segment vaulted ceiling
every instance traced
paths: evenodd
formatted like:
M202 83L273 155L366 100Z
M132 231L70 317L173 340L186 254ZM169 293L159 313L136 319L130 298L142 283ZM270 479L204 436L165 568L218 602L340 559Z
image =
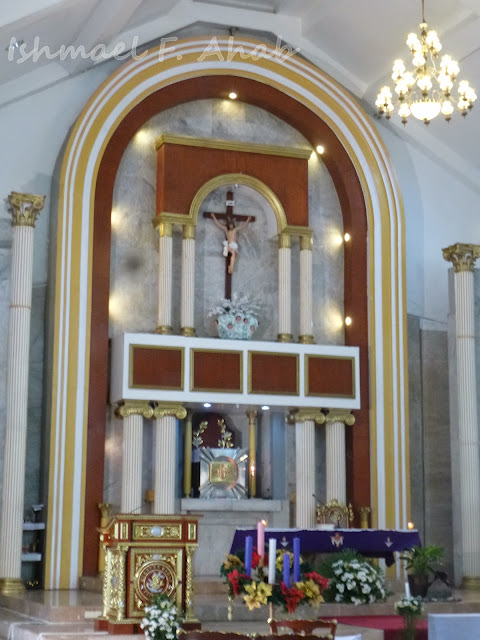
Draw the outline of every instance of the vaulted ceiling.
M111 52L117 43L124 43L127 50L134 45L139 49L167 34L173 36L232 32L271 38L281 36L283 41L299 48L301 54L329 73L353 93L371 114L375 113L374 101L379 88L390 81L391 66L395 58L410 59L405 42L407 33L417 30L423 14L420 0L17 0L3 3L0 19L0 44L4 53L0 57L0 107L81 72L98 62L78 57L48 59L45 54L26 60L14 43L24 43L24 53L32 52L36 41L38 47L48 46L50 52L58 51L61 45L84 46L87 52L101 43ZM448 125L440 116L427 127L423 123L409 121L405 129L394 115L388 125L394 133L413 139L476 188L480 185L480 155L477 144L471 142L480 139L480 105L464 119L456 113ZM480 0L425 0L425 19L439 34L444 52L459 60L462 78L467 78L480 95Z

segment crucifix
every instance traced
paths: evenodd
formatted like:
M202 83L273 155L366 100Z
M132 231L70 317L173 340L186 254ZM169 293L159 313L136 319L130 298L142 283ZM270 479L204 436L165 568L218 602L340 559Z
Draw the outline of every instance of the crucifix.
M223 243L223 254L226 259L225 264L225 299L231 299L232 285L232 275L238 252L237 235L238 231L242 230L251 222L255 221L255 216L237 215L233 212L235 204L232 191L228 191L226 199L226 213L218 214L211 212L204 212L203 217L212 219L215 224L224 232L226 238ZM234 224L239 222L242 222L238 227ZM224 220L225 224L220 223Z

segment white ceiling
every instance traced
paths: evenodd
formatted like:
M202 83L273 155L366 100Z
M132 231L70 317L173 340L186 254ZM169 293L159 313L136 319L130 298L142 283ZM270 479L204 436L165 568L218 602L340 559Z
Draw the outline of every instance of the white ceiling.
M60 45L84 46L87 52L100 43L112 50L115 43L122 42L130 49L135 38L138 48L167 34L182 34L187 30L207 33L209 23L220 29L238 28L243 32L273 34L299 48L302 54L328 72L357 96L372 113L374 100L381 85L389 81L391 65L395 58L409 59L405 36L412 30L417 31L421 18L421 0L17 0L13 2L3 0L0 24L0 106L82 71L94 63L83 59L47 60L44 54L35 63L31 58L19 64L19 51L10 52L11 61L7 50L12 38L25 42L25 52L31 51L36 37L40 46L48 45L51 51L57 51ZM461 77L468 79L480 95L480 0L425 0L425 19L439 34L444 51L460 61ZM427 127L421 123L409 122L404 129L392 120L391 127L401 135L415 136L425 148L451 166L473 185L480 185L480 155L471 140L480 140L480 105L465 120L457 114L449 124L438 118Z

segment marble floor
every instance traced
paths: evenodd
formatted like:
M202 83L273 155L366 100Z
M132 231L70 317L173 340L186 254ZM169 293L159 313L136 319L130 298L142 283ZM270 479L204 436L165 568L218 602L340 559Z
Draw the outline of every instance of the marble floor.
M85 591L29 591L19 596L9 596L0 594L0 638L8 640L94 640L105 633L94 631L94 619L101 614L101 594ZM268 626L266 622L267 612L266 608L250 612L240 602L234 606L232 621L227 620L227 599L224 593L219 593L217 589L207 587L202 592L197 588L195 603L195 613L202 623L203 630L213 630L254 633L268 633ZM401 595L393 593L386 602L375 605L363 605L359 607L352 605L324 604L314 612L314 616L321 615L330 616L389 615L394 613L394 603ZM464 591L454 593L456 601L445 603L430 603L426 605L426 613L480 613L480 592ZM338 625L337 637L360 634L363 640L383 640L383 631L362 629L348 625ZM302 615L307 612L304 608Z

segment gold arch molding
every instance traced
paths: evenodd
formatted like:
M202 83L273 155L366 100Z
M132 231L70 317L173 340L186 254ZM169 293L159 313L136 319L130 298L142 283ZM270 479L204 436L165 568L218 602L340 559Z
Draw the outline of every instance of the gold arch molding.
M409 518L408 418L406 336L405 228L402 202L395 174L382 140L368 117L347 91L319 69L302 57L278 58L272 45L244 37L235 38L235 44L242 47L244 54L232 55L229 37L216 37L216 55L201 59L212 38L202 37L176 41L171 51L154 48L139 60L132 60L117 69L92 96L72 129L64 153L59 188L50 420L50 464L45 573L45 589L76 588L82 572L88 421L88 399L83 391L90 386L90 331L92 316L92 278L95 190L100 164L106 148L116 130L135 106L159 90L187 79L228 74L268 85L302 104L327 124L348 153L362 186L368 220L368 318L370 371L371 501L374 527L403 528ZM276 198L248 176L229 176L217 177L217 185L233 182L250 186L265 195L276 215L279 228L288 233L285 216ZM210 181L199 190L192 203L191 215L198 215L199 200L216 186ZM256 49L256 56L244 56Z
M277 223L278 233L282 232L287 226L287 222L284 209L280 201L271 188L257 178L244 174L234 173L232 174L222 174L206 182L196 193L192 201L189 212L189 218L192 224L196 226L198 222L198 217L201 205L207 196L216 189L229 185L240 185L250 187L262 195L274 212Z

